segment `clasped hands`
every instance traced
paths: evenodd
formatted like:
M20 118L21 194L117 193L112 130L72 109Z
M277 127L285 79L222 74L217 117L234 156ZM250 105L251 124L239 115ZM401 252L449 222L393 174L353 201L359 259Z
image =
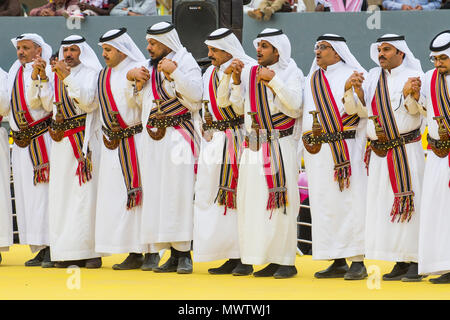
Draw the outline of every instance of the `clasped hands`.
M150 79L150 72L146 67L142 66L141 67L132 69L127 73L127 80L135 82L136 90L140 91L148 80ZM164 58L158 63L157 70L158 72L162 72L167 80L172 81L174 80L170 76L175 70L178 67L176 62L166 58Z

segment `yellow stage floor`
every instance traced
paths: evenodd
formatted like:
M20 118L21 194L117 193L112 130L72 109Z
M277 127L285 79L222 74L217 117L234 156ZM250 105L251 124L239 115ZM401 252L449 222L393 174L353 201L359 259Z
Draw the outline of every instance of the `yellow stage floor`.
M24 262L33 256L28 246L14 245L9 252L2 252L3 261L0 266L0 299L50 300L55 299L69 300L73 299L128 300L246 300L345 300L349 299L366 300L399 300L431 299L435 300L450 299L450 285L436 285L429 282L428 278L419 283L384 282L379 278L393 267L393 263L366 260L370 278L362 281L346 281L342 279L317 279L313 277L314 272L326 268L330 262L313 261L310 256L297 257L296 264L299 274L293 279L256 278L252 276L238 277L230 275L212 276L207 273L208 268L220 265L224 261L216 261L212 263L194 263L194 273L189 275L179 275L175 273L161 274L137 270L123 271L112 270L111 266L122 261L127 255L113 255L103 259L103 268L94 270L82 269L44 269L40 267L24 267ZM259 270L262 266L256 266L255 270ZM167 258L167 253L162 262Z

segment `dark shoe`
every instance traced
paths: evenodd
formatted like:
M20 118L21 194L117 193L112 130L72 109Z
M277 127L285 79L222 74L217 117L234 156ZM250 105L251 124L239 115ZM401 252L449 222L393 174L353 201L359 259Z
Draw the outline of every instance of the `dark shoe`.
M413 262L411 262L407 272L405 276L401 278L401 281L404 282L419 282L423 279L427 277L428 276L419 275L418 272L418 264Z
M346 280L362 280L366 278L368 276L366 268L363 262L352 262L352 263L348 271L345 273L344 278Z
M178 261L178 257L171 256L164 264L160 266L153 269L154 272L159 273L177 272Z
M0 264L2 261L2 256L0 252Z
M178 258L177 273L180 274L191 274L193 271L192 260L190 256L191 255L187 256L182 256Z
M68 261L58 261L54 263L54 267L57 268L67 268L73 265L79 267L84 267L86 263L86 261L84 260L72 260Z
M228 259L224 264L217 268L212 268L208 269L208 273L215 275L231 274L233 270L237 265L239 262L240 264L240 259Z
M102 264L102 258L100 257L96 257L98 258L93 258L85 260L85 267L88 269L92 269L101 268Z
M141 270L146 271L151 271L158 267L160 261L160 257L159 253L146 253L145 256L144 261L141 267Z
M126 270L137 269L141 267L144 259L142 254L138 253L130 253L128 256L122 263L118 264L115 264L111 267L115 270Z
M289 266L281 265L273 275L275 279L284 279L293 277L297 274L297 270L295 266Z
M345 259L335 259L335 260L332 265L331 265L326 269L315 273L314 276L316 278L343 278L349 269Z
M431 279L429 279L429 281L435 284L446 284L450 283L450 273L445 273L447 274L444 274L439 277Z
M41 265L42 268L53 268L56 262L52 261L51 262L50 247L46 247L44 253L44 258Z
M37 255L33 258L25 262L25 266L41 266L43 259L44 259L45 251L46 248L42 249L41 249Z
M274 275L280 266L279 264L271 263L269 265L262 269L254 273L253 272L253 276L258 277L270 277L274 276Z
M253 267L252 265L244 264L241 262L239 263L238 263L236 267L232 270L232 274L235 276L244 276L251 275L253 272Z
M394 266L391 272L387 274L384 274L382 278L385 281L397 281L402 279L406 274L410 265L409 263L401 262L397 262Z

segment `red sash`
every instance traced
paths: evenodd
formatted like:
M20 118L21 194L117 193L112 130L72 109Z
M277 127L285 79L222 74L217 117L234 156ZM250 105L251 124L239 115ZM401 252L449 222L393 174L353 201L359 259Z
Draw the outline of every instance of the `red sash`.
M33 166L34 176L33 181L34 185L41 183L47 183L49 180L49 159L47 149L43 135L49 129L47 128L30 140L29 151L30 156ZM31 115L26 102L24 90L23 73L23 66L21 66L18 71L11 94L11 103L12 115L18 128L23 119L19 116L19 112L24 112L24 118L29 127L31 127L43 121L46 121L51 115L35 121Z
M125 183L127 190L127 209L130 209L141 204L142 200L142 191L139 166L134 136L119 140L118 154ZM112 122L112 116L109 111L119 112L111 90L110 80L112 68L107 67L100 72L98 85L99 93L100 103L104 125L111 130ZM128 126L119 113L116 116L117 121L122 129L126 129Z

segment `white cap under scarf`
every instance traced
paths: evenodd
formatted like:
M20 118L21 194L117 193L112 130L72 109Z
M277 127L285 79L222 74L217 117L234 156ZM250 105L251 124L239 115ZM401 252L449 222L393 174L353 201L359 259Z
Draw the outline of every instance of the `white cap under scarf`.
M121 28L119 29L114 29L107 32L100 38L98 45L101 46L104 44L107 44L112 46L118 50L126 55L132 60L137 62L145 60L145 56L143 54L139 49L135 43L127 33L127 28Z
M208 46L210 46L224 51L230 54L234 58L241 60L245 64L255 64L256 62L255 60L247 55L238 39L230 29L225 28L221 28L212 32L204 42Z
M348 47L344 38L338 35L332 34L325 34L318 37L316 41L315 46L320 42L325 41L329 43L333 48L339 56L343 62L355 70L361 73L365 73L366 71L360 64L350 51ZM319 68L316 59L314 59L310 70L309 75L310 75Z
M431 50L430 56L432 56L447 55L450 59L450 30L447 30L440 33L434 37L430 44L430 52Z
M102 66L97 56L91 47L82 36L76 35L72 35L65 38L61 43L59 51L59 55L58 59L60 60L64 59L64 48L74 45L78 46L80 50L80 54L79 58L82 65L95 70L98 71L102 69Z

